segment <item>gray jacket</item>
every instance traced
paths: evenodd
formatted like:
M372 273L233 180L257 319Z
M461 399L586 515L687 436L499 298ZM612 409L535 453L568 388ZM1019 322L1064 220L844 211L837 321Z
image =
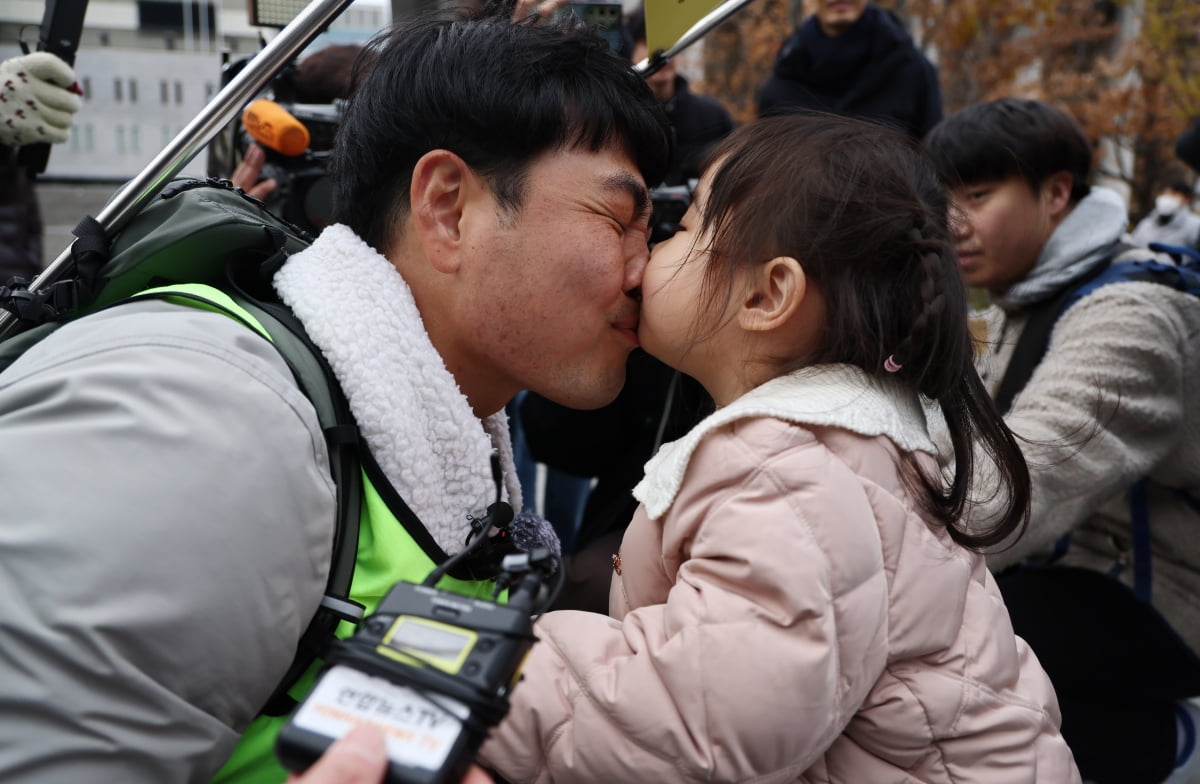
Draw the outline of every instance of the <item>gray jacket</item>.
M314 412L278 354L263 338L224 315L158 302L124 305L68 325L35 346L0 376L0 502L0 781L8 782L202 782L217 771L291 662L296 642L321 601L327 577L335 512L326 446ZM331 226L306 250L289 258L273 283L329 362L380 470L447 554L458 551L469 530L466 514L480 516L497 495L491 453L500 453L506 500L519 509L520 498L503 411L479 420L425 333L411 293L393 266L343 226Z
M288 665L297 639L318 605L327 575L334 516L334 493L325 446L314 412L272 346L226 316L154 302L120 307L64 327L23 356L0 377L0 473L4 484L0 552L0 779L9 782L175 782L207 780L219 767Z
M1106 573L1115 565L1122 565L1121 580L1133 584L1129 489L1139 478L1149 477L1149 515L1152 540L1153 602L1194 650L1200 651L1200 540L1195 534L1200 517L1176 491L1200 498L1200 360L1194 344L1200 329L1200 298L1156 283L1131 282L1106 285L1085 297L1056 321L1046 354L1004 418L1009 427L1022 438L1021 447L1029 463L1034 487L1028 531L1012 549L989 556L989 565L997 569L1050 550L1062 535L1071 532L1071 547L1063 563L1086 566ZM1085 258L1103 259L1105 249L1118 239L1124 220L1118 200L1117 219L1106 222L1080 208L1053 235L1023 287L1024 296L1047 297L1071 284L1067 279L1050 275L1077 269ZM1028 310L1017 299L1012 288L1005 308L993 308L987 315L987 347L977 364L990 393L995 394L1028 319ZM980 502L970 513L973 520L988 519L1001 499ZM986 482L975 495L987 498ZM1094 199L1080 204L1095 208Z

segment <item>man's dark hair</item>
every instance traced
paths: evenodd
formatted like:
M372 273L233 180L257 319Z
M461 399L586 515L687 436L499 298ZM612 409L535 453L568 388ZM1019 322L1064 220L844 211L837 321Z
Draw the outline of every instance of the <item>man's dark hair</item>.
M598 151L614 143L623 147L651 185L663 179L670 149L668 121L644 80L600 36L569 20L559 24L516 22L495 14L466 17L460 12L434 12L399 26L368 43L374 55L361 61L366 69L344 113L331 161L336 221L346 224L375 249L384 251L397 223L407 215L412 168L424 153L441 148L457 154L486 181L502 207L515 212L522 206L527 169L538 156L551 150L582 149Z
M353 66L363 47L358 44L333 44L325 47L303 58L297 67L295 100L300 103L324 104L330 103L339 98L346 98L351 94Z
M1193 188L1185 178L1176 176L1168 179L1165 183L1165 187L1173 191L1189 197L1193 194Z
M1092 147L1079 124L1063 110L1040 101L1011 98L1002 98L967 107L937 124L925 137L925 147L934 160L942 180L951 186L993 182L1020 175L1035 193L1048 177L1060 171L1067 171L1073 175L1071 202L1076 203L1088 194L1093 155Z

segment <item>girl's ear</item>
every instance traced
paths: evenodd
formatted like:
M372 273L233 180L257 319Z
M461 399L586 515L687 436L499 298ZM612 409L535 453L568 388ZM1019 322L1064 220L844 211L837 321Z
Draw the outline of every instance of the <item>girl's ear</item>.
M803 302L808 289L806 276L802 267L793 257L780 256L754 268L737 314L739 326L748 331L767 332L788 324Z

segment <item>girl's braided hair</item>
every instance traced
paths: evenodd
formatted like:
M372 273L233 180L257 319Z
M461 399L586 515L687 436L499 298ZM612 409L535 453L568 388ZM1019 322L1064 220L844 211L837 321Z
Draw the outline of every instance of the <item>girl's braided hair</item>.
M949 479L920 470L911 458L905 475L918 486L925 512L948 529L953 540L977 550L1000 542L1025 525L1030 497L1029 473L1017 443L987 394L973 366L973 343L968 326L968 304L949 225L950 204L933 166L915 141L877 124L829 115L802 114L764 119L737 130L710 154L709 167L716 166L702 214L712 237L702 296L713 306L700 312L723 313L739 269L781 256L795 257L824 302L828 319L816 348L804 355L778 358L782 371L825 362L855 365L873 377L894 379L941 405L954 450L955 468ZM996 520L974 521L969 530L961 521L976 468L972 444L979 444L997 467L997 492L1006 492L1010 502ZM700 322L698 334L713 325Z

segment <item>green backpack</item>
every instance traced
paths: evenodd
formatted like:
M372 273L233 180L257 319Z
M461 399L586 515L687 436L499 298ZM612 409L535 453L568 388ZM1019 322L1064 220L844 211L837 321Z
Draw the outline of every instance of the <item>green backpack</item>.
M270 213L262 204L225 180L174 179L114 237L107 237L101 225L89 216L80 221L72 249L74 274L31 292L28 282L17 278L0 287L0 308L16 316L17 323L0 342L0 373L33 345L65 323L110 306L145 298L185 298L246 323L241 315L219 303L191 293L146 291L152 288L183 284L207 284L226 294L258 322L290 368L301 390L314 406L326 438L337 495L337 517L330 575L321 607L302 636L295 659L262 712L267 715L285 715L295 704L286 692L324 650L340 620L357 621L362 611L348 599L355 563L362 492L358 430L332 371L290 311L276 299L269 281L289 255L307 247L311 240L304 232Z

